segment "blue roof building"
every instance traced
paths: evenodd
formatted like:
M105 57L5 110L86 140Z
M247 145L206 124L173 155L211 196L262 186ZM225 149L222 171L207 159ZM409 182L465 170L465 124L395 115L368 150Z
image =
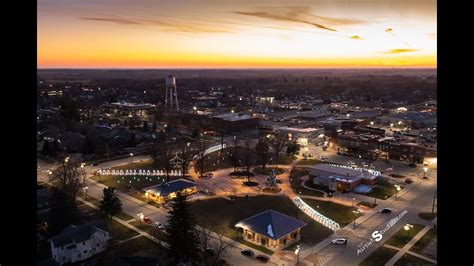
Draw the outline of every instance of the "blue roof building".
M161 202L174 198L178 192L189 195L190 194L197 192L196 183L185 179L178 179L172 181L149 187L142 189L145 191L145 195L149 200L153 200Z

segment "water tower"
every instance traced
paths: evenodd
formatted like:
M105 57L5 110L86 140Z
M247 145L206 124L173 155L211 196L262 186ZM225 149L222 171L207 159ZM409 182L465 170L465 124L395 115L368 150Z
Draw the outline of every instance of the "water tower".
M179 112L179 108L177 94L177 89L175 76L169 74L166 78L166 87L165 104L165 108L169 108L169 110L173 110L175 104L175 109ZM174 96L174 101L173 99Z

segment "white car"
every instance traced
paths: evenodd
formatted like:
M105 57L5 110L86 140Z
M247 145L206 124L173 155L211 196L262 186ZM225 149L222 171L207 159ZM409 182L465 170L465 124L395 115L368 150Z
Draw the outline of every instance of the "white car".
M156 222L155 221L154 226L161 230L164 230L165 228L166 227L162 224L158 222Z
M346 245L347 243L347 239L345 238L335 238L337 239L333 239L331 242L331 244L340 245Z

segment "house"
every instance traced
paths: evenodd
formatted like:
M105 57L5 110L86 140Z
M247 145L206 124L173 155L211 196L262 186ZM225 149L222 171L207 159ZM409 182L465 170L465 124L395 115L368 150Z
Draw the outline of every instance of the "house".
M48 240L51 245L52 258L61 265L65 263L73 263L87 259L105 250L107 246L110 237L105 224L102 220L97 220L80 226L70 225L63 230L60 234L53 237Z
M174 198L178 192L188 195L192 194L197 192L197 188L196 183L185 179L178 179L172 181L149 187L143 189L145 192L145 196L150 200L156 201L162 203L169 200Z
M300 240L300 229L307 225L305 222L278 212L272 210L268 210L248 218L241 221L236 224L235 227L243 229L243 239L254 244L267 248L274 251L281 250Z

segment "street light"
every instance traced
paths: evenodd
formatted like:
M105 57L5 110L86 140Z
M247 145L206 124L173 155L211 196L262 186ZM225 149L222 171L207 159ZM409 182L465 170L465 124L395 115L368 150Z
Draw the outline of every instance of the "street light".
M66 157L64 161L66 162L64 163L68 163L68 162L70 158L71 157Z
M131 153L129 154L131 158L131 163L133 163L133 155L135 154Z
M48 181L51 181L51 177L53 173L51 170L49 170L47 171L48 175Z
M397 190L395 195L395 199L397 199L398 194L401 189L402 188L398 185L394 185L396 189Z
M407 230L407 241L409 238L409 231L411 227L412 229L413 225L407 223L404 227L403 227L406 232Z
M299 265L299 259L300 247L298 244L295 250L295 255L297 255L297 265Z
M88 188L86 185L83 189L83 190L85 193L85 199L87 202L87 194Z
M137 216L138 216L140 221L140 225L142 225L142 220L143 222L144 217L143 213L138 213Z
M149 190L146 190L145 195L147 197L147 201L149 204L149 194L150 194Z
M424 175L423 174L423 179L427 179L426 174L428 170L428 167L424 166L426 167L423 167Z
M355 198L353 198L352 201L352 207L354 207Z
M80 167L81 169L81 173L83 176L83 183L85 186L86 182L86 173L84 169L85 165L85 163L81 163Z
M356 224L356 220L357 216L359 213L358 211L353 210L354 218L353 224L353 228L355 228Z

